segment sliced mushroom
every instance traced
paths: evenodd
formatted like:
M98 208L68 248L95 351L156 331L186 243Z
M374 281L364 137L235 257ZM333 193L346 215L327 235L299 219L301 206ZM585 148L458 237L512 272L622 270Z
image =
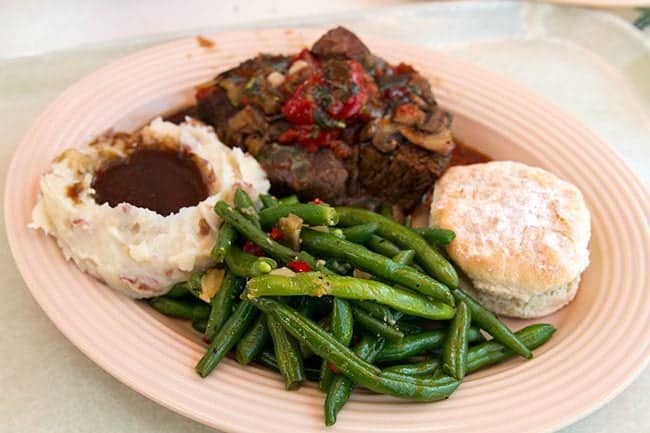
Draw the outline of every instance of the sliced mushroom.
M378 129L377 124L378 123L376 120L372 120L368 122L364 126L359 133L359 139L362 141L370 141L376 133L377 129Z
M239 106L240 101L243 93L243 87L231 79L221 79L218 83L226 92L229 101L231 105L235 107Z
M263 115L255 107L248 105L228 119L228 127L231 131L241 133L255 133L263 131L266 129L266 121Z
M398 130L398 126L391 122L389 118L385 117L378 121L376 126L377 128L372 140L373 145L381 152L388 153L396 149L399 143L397 134Z
M399 128L400 134L410 142L423 148L432 151L442 154L446 154L452 151L454 146L451 131L447 128L443 128L435 133L431 133L419 131L413 128L404 126Z
M251 154L252 156L256 156L261 150L265 143L264 138L258 135L248 135L245 140L245 145L247 152Z
M451 124L451 115L441 110L437 110L425 117L425 119L417 125L419 129L432 133L436 132L442 128L448 128Z

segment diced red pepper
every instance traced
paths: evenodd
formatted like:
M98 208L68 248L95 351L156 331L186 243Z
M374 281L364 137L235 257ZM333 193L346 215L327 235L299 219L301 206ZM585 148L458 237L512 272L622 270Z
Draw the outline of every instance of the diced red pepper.
M328 367L333 373L338 374L340 371L333 363L329 362L328 365Z
M247 253L255 256L260 257L264 255L264 251L256 244L249 240L246 240L242 246L242 250Z
M288 263L287 262L287 267L294 271L295 272L310 272L311 268L308 263L305 262L301 260L294 260Z
M281 230L278 227L274 226L269 234L269 236L272 240L276 240L276 241L284 239L283 238L283 234Z
M324 203L322 199L318 198L316 198L310 202L313 204L315 204L319 205Z

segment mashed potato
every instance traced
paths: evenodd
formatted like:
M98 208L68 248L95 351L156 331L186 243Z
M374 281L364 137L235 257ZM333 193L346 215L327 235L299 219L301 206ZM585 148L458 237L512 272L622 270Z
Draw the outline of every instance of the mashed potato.
M230 149L220 142L211 128L201 124L188 122L177 125L157 119L135 134L116 134L100 138L87 147L80 149L68 149L56 158L49 172L41 177L39 199L33 211L31 226L55 237L66 259L71 259L83 270L128 295L136 298L156 296L166 293L173 284L187 279L191 271L204 269L211 264L210 252L221 223L212 208L218 200L230 200L236 187L242 187L254 197L267 192L270 186L265 173L254 158L237 148ZM194 206L185 208L165 217L151 210L123 203L113 207L106 203L100 205L95 202L92 182L96 171L108 161L123 158L142 146L151 148L180 149L200 163L209 193L208 198Z

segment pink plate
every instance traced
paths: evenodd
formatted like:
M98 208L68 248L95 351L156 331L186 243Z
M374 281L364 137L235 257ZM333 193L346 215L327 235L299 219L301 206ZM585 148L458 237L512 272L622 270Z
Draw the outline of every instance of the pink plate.
M455 114L454 132L462 140L498 159L512 159L543 167L580 186L592 213L591 265L585 273L577 298L566 308L545 320L558 326L557 334L528 362L517 359L470 377L449 400L429 405L357 392L342 412L334 429L323 427L322 394L313 386L287 393L276 375L255 367L243 368L228 359L206 380L200 379L192 369L205 347L186 325L159 315L145 305L126 298L90 278L65 260L53 240L27 228L38 187L38 180L54 156L64 148L82 146L109 128L132 130L157 115L192 102L193 87L258 52L292 53L310 44L322 33L314 30L262 30L211 35L214 47L201 47L193 37L157 46L116 61L83 79L60 95L37 119L16 151L8 174L5 199L6 225L14 258L35 299L62 333L97 364L121 381L164 406L213 427L234 432L269 432L302 433L315 431L364 432L500 432L549 431L565 426L599 407L623 390L646 365L650 354L649 198L642 183L612 149L573 119L535 95L495 75L435 52L388 41L365 39L373 51L393 62L407 61L429 76L441 105ZM527 322L511 321L517 329Z

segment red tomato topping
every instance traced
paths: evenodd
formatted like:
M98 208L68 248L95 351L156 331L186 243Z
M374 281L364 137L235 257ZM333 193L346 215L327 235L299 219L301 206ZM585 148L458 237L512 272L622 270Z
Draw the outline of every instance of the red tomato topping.
M345 101L336 101L328 107L328 113L336 119L349 119L359 114L368 100L368 93L371 87L375 87L375 84L365 71L360 63L349 60L347 62L350 72L351 81L359 90L351 96Z
M320 147L328 147L333 149L338 158L344 159L350 156L349 148L333 142L340 136L341 128L345 128L347 120L361 119L367 116L365 108L370 98L369 94L377 92L377 88L372 77L366 72L360 63L350 60L346 61L349 74L345 84L346 89L341 90L341 84L328 81L325 76L317 59L308 50L304 50L293 59L307 61L311 67L311 73L307 79L299 85L282 107L282 112L285 117L293 126L279 136L278 141L282 144L300 144L310 152L314 152Z
M411 74L416 72L414 68L410 65L403 63L401 63L394 67L394 71L398 74Z
M313 99L309 98L307 93L311 80L309 80L300 85L290 99L285 104L282 108L282 113L290 123L298 125L310 125L314 123L313 111L316 105Z
M405 103L407 104L402 104L396 107L395 110L395 114L396 116L405 117L413 117L417 115L420 110L418 108L415 104L411 103Z
M294 271L295 272L307 272L311 271L309 264L301 260L294 260L288 263L287 262L287 267Z
M283 239L283 234L281 230L277 227L274 226L269 234L269 236L272 240L276 240L277 241Z
M315 204L319 205L324 203L322 199L318 198L316 198L310 202L313 204Z
M307 151L312 152L317 151L319 147L329 147L329 144L340 134L340 130L324 130L315 125L298 125L285 131L278 137L278 141L282 144L298 143L304 147Z
M247 253L259 257L263 256L264 254L263 250L256 244L249 240L246 240L243 245L242 250Z

